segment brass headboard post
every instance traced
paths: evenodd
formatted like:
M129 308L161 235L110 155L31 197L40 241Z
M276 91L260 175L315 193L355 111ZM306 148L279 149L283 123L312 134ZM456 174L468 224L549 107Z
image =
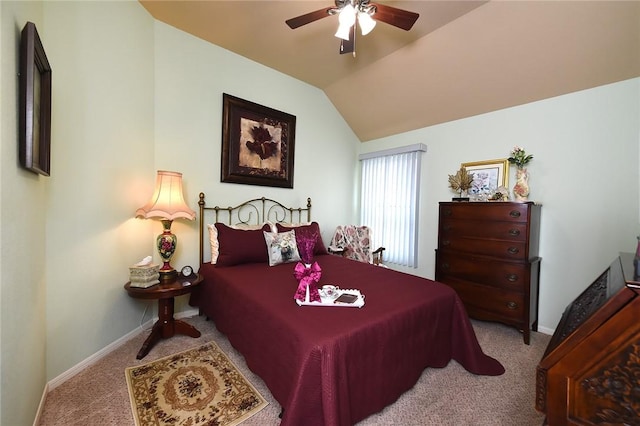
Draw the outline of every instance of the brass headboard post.
M203 264L204 248L204 225L205 195L202 191L199 194L199 199L198 203L199 207L199 230L200 234L199 239L199 264Z
M298 210L298 220L301 221L302 217L301 215L303 210L306 210L307 214L307 220L305 221L310 222L311 220L311 199L309 198L307 198L307 202L306 209L300 208L296 209ZM290 215L293 217L293 214Z

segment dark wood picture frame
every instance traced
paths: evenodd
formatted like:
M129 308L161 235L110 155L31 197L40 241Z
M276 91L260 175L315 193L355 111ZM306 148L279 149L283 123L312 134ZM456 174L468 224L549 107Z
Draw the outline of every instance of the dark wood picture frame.
M19 90L20 94L19 111L19 158L21 166L35 173L50 176L51 111L52 70L47 58L40 38L34 23L27 22L21 33L20 66Z
M296 116L235 97L223 92L223 117L221 181L225 182L276 187L293 188L295 135Z

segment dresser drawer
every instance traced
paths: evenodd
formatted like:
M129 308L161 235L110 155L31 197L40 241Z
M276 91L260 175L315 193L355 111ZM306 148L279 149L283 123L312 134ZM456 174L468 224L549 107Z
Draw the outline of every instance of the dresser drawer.
M443 282L453 288L464 303L469 315L474 318L492 320L500 320L509 323L522 323L525 316L525 298L522 293L506 291L502 289L488 287L455 279L445 279Z
M528 222L529 210L532 204L526 203L508 203L498 202L476 203L469 203L464 202L460 203L440 203L440 216L441 220L445 218L466 220L489 221Z
M539 250L539 240L541 205L535 203L495 202L448 202L439 202L438 246L436 252L436 263L435 274L436 280L449 285L457 291L471 317L482 320L501 322L522 330L524 342L529 345L531 328L537 324L538 297L540 263Z
M436 257L436 280L445 279L450 277L516 292L521 292L528 291L530 276L530 268L528 263L522 263L506 262L488 258L480 258L472 256L466 256L438 251Z
M511 241L526 241L528 236L527 233L527 224L520 222L484 222L472 220L463 220L444 218L440 224L439 234L441 238L449 238L458 236L462 236L471 238L500 239Z
M483 255L496 257L502 259L518 260L523 261L528 259L528 255L526 242L522 241L509 241L456 237L447 238L442 236L439 239L439 249L443 251L454 251L462 253Z

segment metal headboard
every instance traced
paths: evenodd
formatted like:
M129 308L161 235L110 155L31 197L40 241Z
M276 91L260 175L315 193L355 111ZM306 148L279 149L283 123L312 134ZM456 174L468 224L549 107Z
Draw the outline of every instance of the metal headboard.
M208 229L205 235L205 223L212 223L221 222L230 225L246 224L248 225L259 224L269 221L275 223L288 223L311 222L311 199L307 197L307 202L306 207L287 207L279 202L265 197L248 200L236 206L231 207L207 207L205 201L205 195L202 191L199 195L199 229L200 233L199 242L200 263L204 262L204 246L205 236L208 242ZM207 220L208 216L212 216L212 221ZM205 218L206 212L210 213Z

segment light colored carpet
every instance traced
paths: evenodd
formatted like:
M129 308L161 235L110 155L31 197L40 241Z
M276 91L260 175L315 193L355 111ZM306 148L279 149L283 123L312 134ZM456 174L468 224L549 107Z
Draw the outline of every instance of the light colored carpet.
M548 335L532 332L531 345L524 345L521 334L515 329L498 324L472 321L478 338L485 353L499 360L507 370L503 375L494 377L478 376L469 373L454 361L443 369L427 368L414 387L399 398L397 402L359 423L358 426L390 425L420 426L427 425L450 426L514 426L542 425L543 416L535 410L535 369L550 339ZM42 412L40 425L54 426L125 426L134 425L124 373L124 368L145 363L214 340L269 403L269 405L244 422L242 426L261 426L278 425L280 421L278 417L281 408L261 379L251 372L242 358L213 324L202 317L194 317L186 320L202 332L202 336L197 339L185 336L177 336L159 342L143 360L136 360L136 355L147 336L148 331L137 336L93 365L49 392Z

